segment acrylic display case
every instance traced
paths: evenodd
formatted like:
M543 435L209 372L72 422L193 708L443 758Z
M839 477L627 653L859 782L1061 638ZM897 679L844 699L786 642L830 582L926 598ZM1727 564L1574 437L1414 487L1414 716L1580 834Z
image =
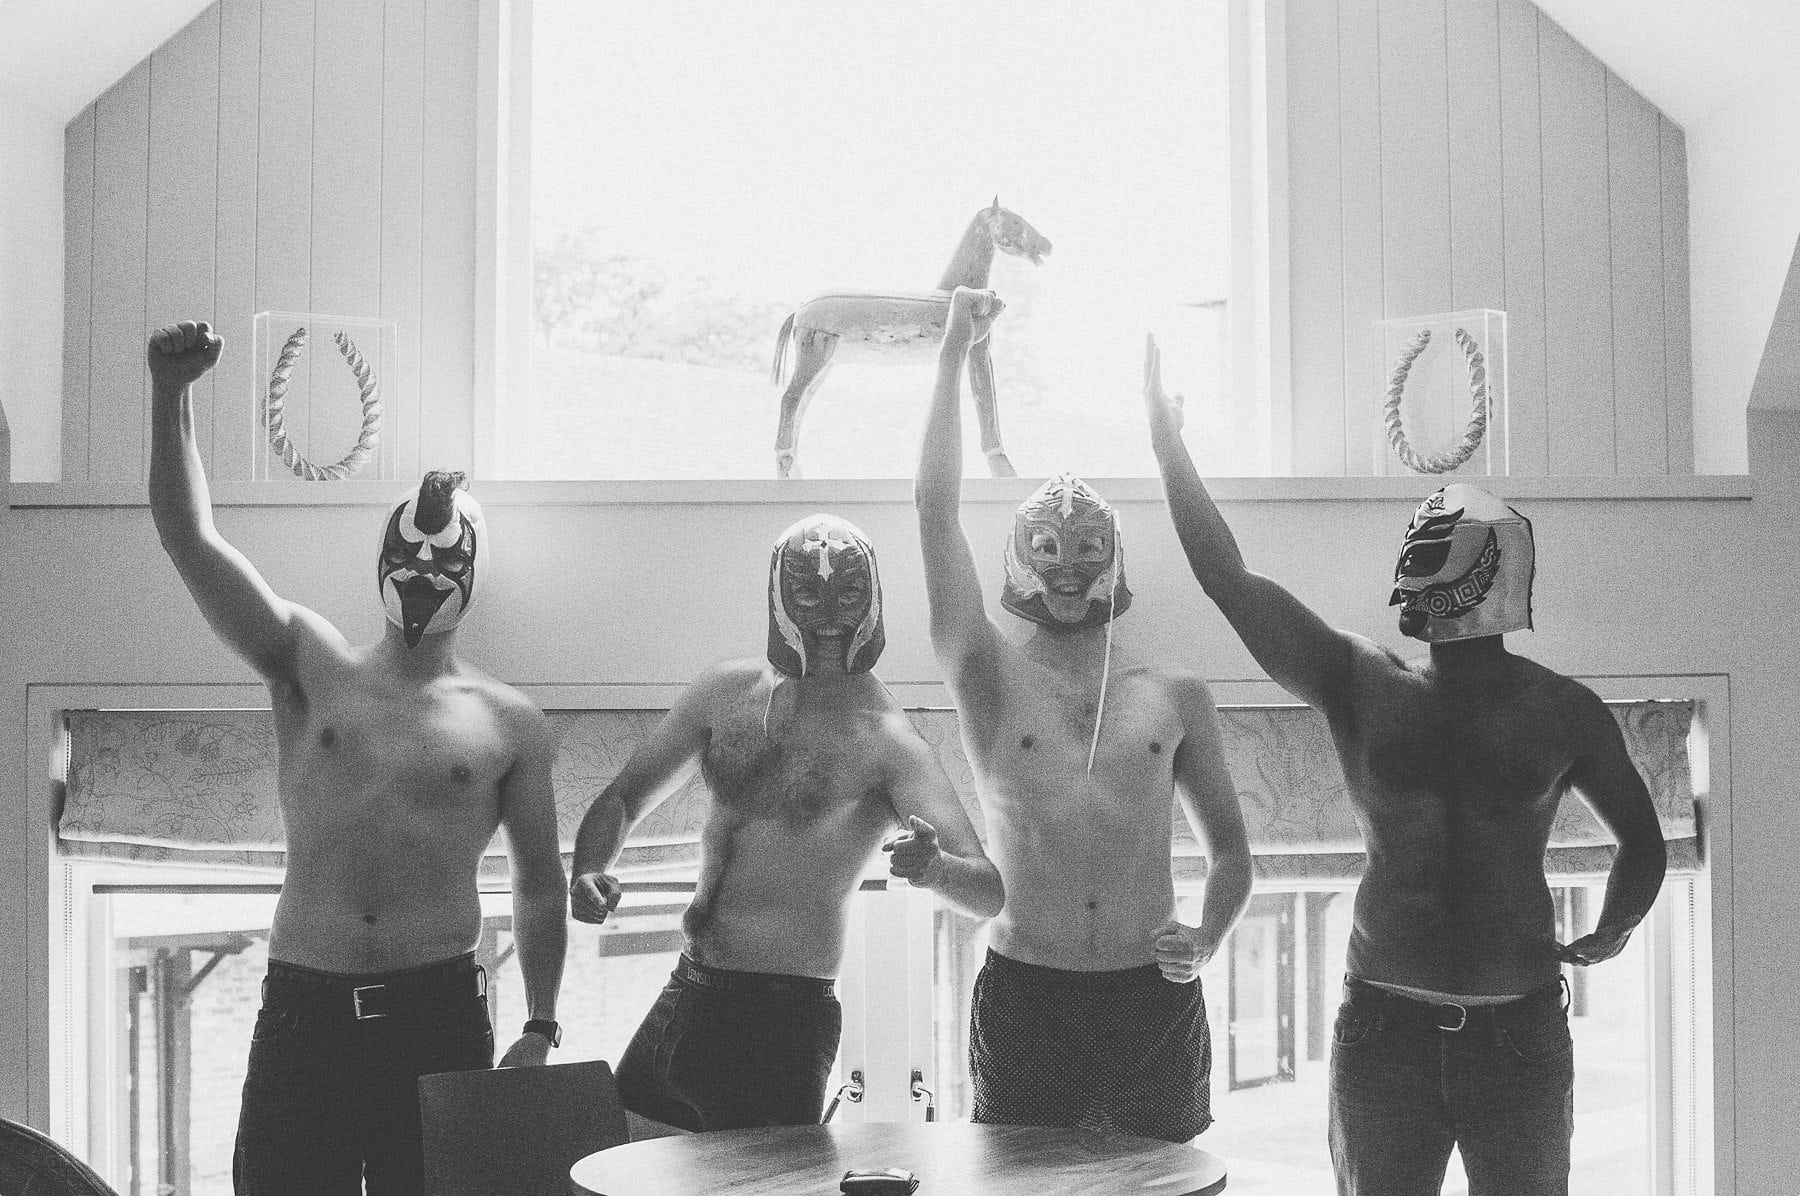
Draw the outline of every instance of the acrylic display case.
M1504 476L1508 471L1506 313L1490 308L1378 321L1384 371L1379 381L1372 434L1374 473L1378 475L1413 475Z
M254 318L254 416L251 430L253 477L259 480L335 481L348 479L393 480L395 455L386 447L397 443L394 406L383 404L383 391L393 393L398 361L397 327L394 321L294 312L259 312Z

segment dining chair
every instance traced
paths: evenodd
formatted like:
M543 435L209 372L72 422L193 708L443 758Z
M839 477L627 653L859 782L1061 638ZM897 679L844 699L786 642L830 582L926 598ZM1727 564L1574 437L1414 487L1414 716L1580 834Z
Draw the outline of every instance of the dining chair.
M629 1141L611 1067L603 1060L576 1063L432 1074L418 1080L424 1136L426 1190L436 1196L539 1196L567 1196L570 1168L585 1155Z

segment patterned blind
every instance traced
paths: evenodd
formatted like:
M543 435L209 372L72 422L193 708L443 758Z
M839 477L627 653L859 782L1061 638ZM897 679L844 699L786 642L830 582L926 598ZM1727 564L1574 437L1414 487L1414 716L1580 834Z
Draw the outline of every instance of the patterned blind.
M268 710L68 711L69 766L57 831L66 856L278 871L283 866L283 832L276 800L276 739ZM1218 710L1226 760L1238 791L1259 876L1269 879L1338 879L1361 874L1360 839L1328 729L1320 716L1304 706L1233 706ZM1639 701L1610 704L1661 817L1673 870L1697 868L1694 806L1687 745L1693 718L1692 701ZM568 851L584 811L662 716L655 710L591 709L548 712L559 742L554 778L562 843ZM697 776L634 827L621 860L622 875L690 875L709 799ZM1612 839L1573 795L1560 804L1546 865L1557 876L1605 871ZM910 717L939 759L978 831L984 824L952 709L918 709ZM1178 809L1172 809L1177 858L1202 855ZM504 838L497 835L486 867L503 875Z

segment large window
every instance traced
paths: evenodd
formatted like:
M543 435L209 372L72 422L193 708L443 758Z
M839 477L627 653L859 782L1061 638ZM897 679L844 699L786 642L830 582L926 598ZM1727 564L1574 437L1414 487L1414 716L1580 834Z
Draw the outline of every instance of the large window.
M1162 341L1168 378L1202 414L1224 410L1228 395L1230 121L1226 0L1169 0L1130 6L926 3L852 8L820 0L765 6L693 2L639 6L578 0L532 0L530 48L530 235L533 269L529 385L515 386L497 414L497 462L507 477L773 477L780 387L770 376L784 317L820 293L924 294L938 286L973 217L997 199L1052 243L1041 263L997 252L989 281L1007 303L992 348L1003 444L1019 473L1039 476L1065 467L1093 477L1154 474L1137 397L1146 330ZM799 472L808 477L910 476L935 364L935 344L877 351L861 362L842 343L799 435ZM971 419L968 469L986 472ZM1224 459L1203 463L1216 473L1244 472ZM803 351L788 345L790 372Z

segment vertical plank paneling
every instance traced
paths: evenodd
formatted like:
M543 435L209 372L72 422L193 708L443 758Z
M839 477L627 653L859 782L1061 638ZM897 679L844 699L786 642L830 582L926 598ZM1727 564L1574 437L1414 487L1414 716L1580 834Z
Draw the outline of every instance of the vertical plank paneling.
M1382 172L1383 252L1386 313L1392 318L1446 311L1451 303L1447 75L1444 0L1379 0L1380 101Z
M139 481L143 475L143 412L147 399L145 354L145 293L147 230L147 188L151 65L145 59L97 101L94 205L92 354L89 437L89 479L96 481Z
M1616 472L1637 475L1666 473L1668 468L1663 315L1660 138L1657 110L1614 74L1607 72L1607 118L1611 253L1611 313Z
M1492 0L1448 0L1446 8L1451 269L1451 309L1502 308L1504 300L1503 180L1501 146L1498 12Z
M337 316L372 317L378 312L380 299L383 49L381 7L358 0L317 0L312 167L311 293L314 311ZM342 385L349 377L335 345L324 337L314 342L314 364L324 385L315 388L309 419L311 456L324 464L338 460L356 443L362 421L361 407L344 399L356 391Z
M393 0L385 6L380 289L381 317L397 322L398 377L383 381L384 404L390 416L384 437L396 477L407 480L420 474L421 285L423 264L422 206L423 202L422 150L424 135L424 0Z
M312 0L278 0L264 5L261 15L256 266L258 310L311 311L310 274L315 5ZM303 454L310 446L305 394L298 375L288 394L284 415L287 433ZM322 352L332 347L314 342L307 344L308 364L317 366ZM270 468L270 477L292 477L277 465Z
M1302 330L1291 337L1292 467L1298 475L1340 475L1346 470L1345 425L1341 418L1343 361L1342 248L1340 222L1337 0L1288 0L1288 135L1290 178L1306 178L1307 186L1289 191L1290 326Z
M1545 260L1547 400L1550 473L1561 475L1615 473L1612 385L1612 337L1605 69L1552 21L1540 16L1540 120L1542 131Z
M151 330L181 320L211 320L215 310L214 280L219 64L219 24L217 6L206 9L151 56L148 179L148 226L150 234L146 255L145 326ZM193 428L204 461L213 438L215 379L209 372L191 386ZM148 446L149 422L146 404L143 443Z
M1669 472L1688 475L1694 471L1692 359L1691 354L1686 145L1683 132L1665 117L1659 117L1660 177L1663 245L1661 282L1663 297L1665 380L1668 402L1666 410Z
M1381 348L1374 322L1385 317L1383 249L1383 165L1380 96L1379 34L1376 7L1364 0L1340 0L1338 13L1339 73L1339 112L1343 328L1343 419L1348 471L1356 475L1372 472L1375 418L1380 400ZM1289 181L1292 191L1304 190L1311 182L1296 176ZM1295 334L1306 334L1296 321Z
M95 185L96 109L92 104L69 123L65 131L64 188L64 295L62 433L62 481L79 482L89 479L90 374L92 349L93 254Z
M470 3L428 5L425 24L425 110L429 115L423 138L423 238L431 250L423 259L421 327L421 394L431 398L428 413L420 432L422 467L469 469L473 458L472 411L475 257L474 252L476 111L477 5Z
M1500 120L1504 262L1503 308L1508 312L1508 452L1510 473L1535 476L1548 473L1548 433L1544 331L1544 226L1538 56L1538 11L1529 0L1499 0Z
M225 481L250 478L253 447L260 431L258 383L254 376L252 333L257 304L257 237L260 87L261 0L219 0L220 40L218 97L217 222L214 231L214 279L216 322L228 345L216 372L211 476Z

